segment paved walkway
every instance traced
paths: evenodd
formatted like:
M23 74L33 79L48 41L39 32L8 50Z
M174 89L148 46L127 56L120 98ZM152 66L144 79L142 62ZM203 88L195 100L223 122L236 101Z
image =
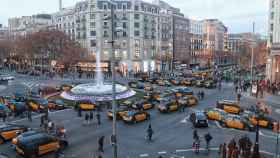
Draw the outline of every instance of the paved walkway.
M6 86L2 85L0 85L0 92L6 89Z
M268 102L268 103L279 104L279 108L280 106L280 96L272 95L268 93L265 93L263 98L257 97L259 98L254 97L256 96L251 96L249 92L246 92L242 94L244 97L253 99L259 99L257 100Z

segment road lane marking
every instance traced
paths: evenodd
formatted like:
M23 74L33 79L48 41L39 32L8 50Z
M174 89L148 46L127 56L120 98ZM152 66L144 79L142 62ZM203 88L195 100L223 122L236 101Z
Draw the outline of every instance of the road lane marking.
M140 154L140 157L148 157L150 155L148 154Z
M259 132L260 136L267 137L268 138L277 139L277 136L268 135L264 134L261 130Z
M167 154L167 152L165 151L162 151L160 152L157 153L161 155L163 154Z

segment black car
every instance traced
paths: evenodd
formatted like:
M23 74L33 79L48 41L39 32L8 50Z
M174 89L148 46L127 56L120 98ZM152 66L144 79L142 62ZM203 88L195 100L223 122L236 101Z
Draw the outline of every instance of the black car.
M207 118L204 113L205 112L197 111L192 113L191 113L190 117L190 121L192 122L194 127L208 127L208 122Z

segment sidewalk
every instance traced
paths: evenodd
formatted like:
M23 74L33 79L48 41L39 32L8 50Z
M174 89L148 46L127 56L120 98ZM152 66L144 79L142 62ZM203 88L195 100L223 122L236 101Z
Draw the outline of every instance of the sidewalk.
M263 101L269 103L275 104L279 104L279 108L280 106L280 96L272 95L268 93L264 93L264 97L262 98L260 97L256 98L255 96L251 96L249 92L244 92L246 93L242 93L242 96L247 97L245 98L256 99L260 101Z

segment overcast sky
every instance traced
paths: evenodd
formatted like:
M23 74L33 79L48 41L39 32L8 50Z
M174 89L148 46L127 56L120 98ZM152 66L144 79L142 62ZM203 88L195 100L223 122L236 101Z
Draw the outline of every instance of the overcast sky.
M247 32L252 31L252 22L255 21L256 25L256 32L266 35L267 25L267 18L268 12L269 0L164 0L175 7L180 8L183 13L187 16L191 18L197 19L212 18L217 18L224 22L224 23L229 29L229 31L234 33L241 32ZM7 21L9 17L13 17L26 15L30 15L38 13L50 13L54 12L58 10L58 0L1 0L0 11L0 22L7 26ZM64 7L73 5L80 0L63 0ZM148 1L153 1L151 0L145 0Z

